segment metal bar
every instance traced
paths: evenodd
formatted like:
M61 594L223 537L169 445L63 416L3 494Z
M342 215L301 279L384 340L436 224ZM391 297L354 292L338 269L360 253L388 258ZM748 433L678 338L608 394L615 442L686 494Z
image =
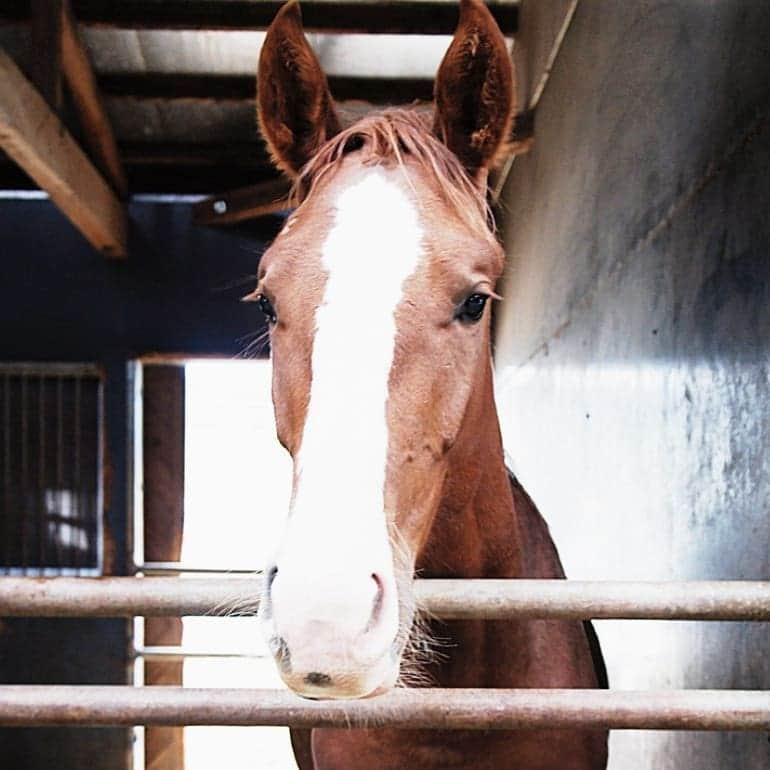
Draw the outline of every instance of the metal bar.
M554 580L434 580L415 580L414 586L418 605L429 614L448 619L469 618L500 619L524 617L574 619L600 618L682 620L729 620L770 621L770 582L728 581L676 582L597 582ZM160 616L252 614L256 611L261 584L259 580L241 578L223 579L123 578L71 579L67 578L31 579L0 577L0 616Z
M46 490L46 454L45 433L46 429L45 394L46 378L41 375L39 379L38 406L38 482L36 492L36 513L38 532L38 560L42 567L46 562L46 548L48 535L46 517L46 502L45 498Z
M64 510L64 420L63 379L64 375L59 375L56 380L56 475L55 498L56 510L61 514ZM62 565L64 561L63 557L62 540L58 526L54 531L54 535L57 565Z
M83 508L85 500L82 489L81 466L81 379L77 376L74 380L73 436L74 452L71 487L72 493L72 508L70 513L73 523L77 522L82 526ZM87 549L81 549L82 543L75 539L75 531L71 528L72 538L72 550L75 566L80 567L84 556L88 556ZM88 533L84 531L84 540L88 543Z
M147 575L179 575L184 573L197 574L210 574L223 576L230 575L249 575L253 577L261 574L262 569L241 567L237 568L209 567L198 565L186 564L182 562L143 562L135 565L133 571Z
M5 372L3 378L3 502L4 534L5 545L4 550L3 567L11 566L12 540L13 536L11 504L11 417L10 401L11 397L10 374Z
M20 566L25 568L31 566L28 562L29 517L28 448L29 439L28 431L27 383L29 379L25 374L20 377L21 401L21 440L20 444L21 482L21 493L19 497L22 508L17 512L20 523Z
M738 620L770 621L770 581L709 581L663 582L538 580L416 580L417 602L439 617L458 619L477 617L488 619L504 619L512 617L579 619Z
M570 690L398 689L380 697L351 701L308 701L284 690L222 689L199 689L171 687L136 688L123 686L1 686L0 691L0 724L7 726L258 725L289 725L295 727L335 727L370 726L416 729L491 729L605 727L615 729L724 730L766 730L770 725L770 692L705 690L639 691Z
M256 650L216 650L192 649L181 646L165 645L148 645L137 647L133 651L133 657L151 661L156 660L184 660L193 658L216 659L264 659L268 657L267 653Z

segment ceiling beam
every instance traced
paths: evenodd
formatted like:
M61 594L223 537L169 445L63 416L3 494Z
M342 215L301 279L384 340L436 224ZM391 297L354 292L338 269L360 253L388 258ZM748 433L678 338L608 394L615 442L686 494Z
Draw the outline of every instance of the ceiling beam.
M230 224L281 212L291 208L289 198L290 184L286 179L280 178L245 187L209 197L193 206L193 222L198 225L219 225ZM518 154L528 151L532 139L534 127L534 113L526 112L516 116L510 139L511 151Z
M150 74L119 74L103 75L99 77L99 88L106 97L116 98L209 100L224 101L255 101L256 77L247 75L229 75L167 74L154 73ZM377 105L396 104L408 104L416 100L429 101L433 100L433 80L421 78L381 78L332 76L328 78L331 93L338 100L363 100Z
M162 0L122 0L115 2L100 0L72 0L74 13L81 23L94 26L136 29L251 30L266 29L285 0L268 0L261 2L246 0ZM416 0L409 2L382 2L355 0L346 2L303 0L302 7L304 26L308 31L325 32L408 34L452 34L457 23L458 12L456 4L433 0ZM505 35L512 36L517 30L517 5L510 2L491 2L489 8ZM29 6L29 0L5 0L0 16L13 21L23 18Z
M0 147L33 178L67 217L98 250L111 257L125 257L127 253L127 220L123 206L51 109L10 58L0 49Z
M133 141L119 143L122 158L127 165L140 166L186 166L201 167L242 165L253 169L274 168L262 142L257 142L256 128L254 132L255 141L247 143L233 142L212 143L184 142L141 142Z
M62 87L62 0L30 0L30 35L26 69L33 85L51 108L58 113L61 109L63 92Z
M230 162L201 164L195 165L190 162L174 164L172 157L167 157L164 163L154 163L147 159L140 163L134 164L124 158L124 164L130 194L210 195L214 192L253 185L275 177L275 168L268 164L256 166L247 162L234 160ZM0 149L0 190L34 191L40 188L23 171L20 167L8 159Z
M261 142L256 141L256 133L253 141L220 143L132 141L118 143L127 175L130 193L200 194L210 195L215 191L234 189L258 185L275 177L275 170ZM17 166L4 161L0 150L0 189L35 189ZM523 113L517 116L511 138L512 150L518 153L525 151L531 142L533 113Z
M286 179L280 178L256 185L230 191L226 193L210 197L193 206L193 223L199 225L213 225L230 224L284 211L290 208L288 197L291 185Z
M83 139L89 150L97 167L119 195L125 196L127 189L126 180L112 128L102 103L95 76L85 48L79 36L69 3L65 0L61 5L61 59L62 69L70 90L83 134Z

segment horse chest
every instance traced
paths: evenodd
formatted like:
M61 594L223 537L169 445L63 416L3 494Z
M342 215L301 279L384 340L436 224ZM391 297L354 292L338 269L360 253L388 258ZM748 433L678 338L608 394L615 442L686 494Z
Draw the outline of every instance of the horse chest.
M314 770L420 770L489 770L507 767L497 762L490 761L489 752L484 750L484 735L480 733L465 734L463 741L458 742L458 734L439 731L404 731L382 730L346 731L333 730L313 730L313 740Z
M606 737L600 732L562 730L558 731L464 731L344 730L317 729L312 732L314 767L300 770L420 770L603 770L606 765Z

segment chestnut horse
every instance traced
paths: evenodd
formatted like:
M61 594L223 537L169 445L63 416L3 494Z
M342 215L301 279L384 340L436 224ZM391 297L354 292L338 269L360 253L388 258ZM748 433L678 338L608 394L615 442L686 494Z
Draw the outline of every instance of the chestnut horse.
M303 34L298 3L284 5L268 31L258 66L259 125L277 165L294 178L298 206L260 262L255 299L269 321L273 366L273 396L278 437L294 461L293 487L285 534L266 575L260 620L283 680L296 693L309 698L356 698L378 695L406 679L414 647L412 578L562 578L564 574L547 527L527 495L506 470L494 400L490 344L490 302L505 259L492 229L486 199L487 171L505 149L512 125L513 73L503 37L481 0L462 0L458 28L437 75L433 124L413 110L388 110L341 128L326 79ZM446 770L598 770L606 767L607 734L601 730L442 731L373 729L292 731L292 741L300 770ZM565 621L466 621L425 624L442 642L441 652L421 666L429 682L442 687L541 688L594 688L603 683L603 663L590 625Z

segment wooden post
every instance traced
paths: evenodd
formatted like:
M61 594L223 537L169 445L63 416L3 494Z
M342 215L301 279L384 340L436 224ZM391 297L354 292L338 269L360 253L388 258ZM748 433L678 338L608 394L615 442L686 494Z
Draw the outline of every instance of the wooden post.
M144 489L144 559L154 561L178 561L181 554L184 508L184 455L185 373L182 365L147 365L143 372L143 467ZM145 770L184 770L183 729L178 727L153 727L147 729L145 735ZM154 618L145 619L145 645L180 645L182 641L182 620L178 617ZM145 685L183 685L183 661L145 661Z

